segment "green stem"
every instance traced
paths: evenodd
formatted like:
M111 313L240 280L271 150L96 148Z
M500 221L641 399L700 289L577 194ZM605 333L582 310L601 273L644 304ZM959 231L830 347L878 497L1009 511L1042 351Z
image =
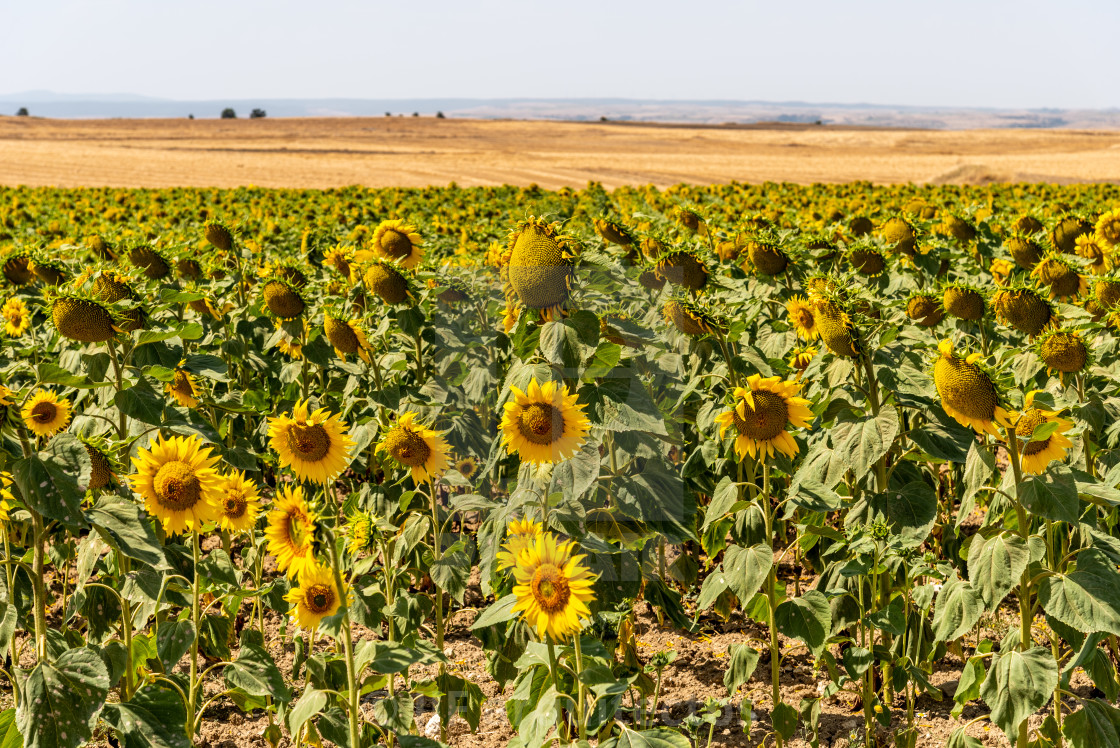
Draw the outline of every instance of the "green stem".
M442 550L441 524L439 518L439 507L433 481L428 477L428 483L433 525L433 565L437 565L441 558ZM442 653L444 649L444 627L442 591L436 580L432 578L435 602L436 645L438 650ZM448 734L448 725L441 720L440 724L441 740L446 743ZM445 704L446 694L440 697L440 715L444 714L446 708ZM446 664L441 662L439 669L441 677L446 673Z
M11 558L10 538L7 524L2 530L5 559L5 571L7 583L7 594L9 603L14 602L14 577L15 571L9 562ZM10 641L11 673L12 691L15 707L19 706L20 693L15 676L19 666L16 638L13 636Z
M766 588L769 616L768 622L772 691L772 716L781 702L780 685L780 646L776 624L777 593L776 564L772 563L767 575ZM769 462L763 458L763 485L761 498L764 510L766 538L773 544L774 514L770 493L770 471ZM781 735L775 730L775 739L777 748L781 748L783 741Z
M33 550L32 577L34 597L34 618L37 660L42 663L46 661L46 653L45 588L43 579L44 571L44 548L45 532L43 520L39 513L28 508L32 518L33 530ZM13 663L13 668L19 665Z
M576 677L578 698L576 704L576 715L580 741L587 741L586 726L584 711L586 696L586 688L579 676L582 672L583 668L583 663L580 639L581 637L580 632L576 632L573 637L576 663Z
M350 741L353 748L360 747L360 727L359 696L353 651L351 624L348 613L347 597L341 574L337 543L333 533L328 531L327 536L337 594L340 596L343 616L340 634L343 638L344 653L346 664L348 695L348 710Z
M553 642L550 637L547 641L550 665L550 672L553 687L558 696L560 694L558 665ZM559 740L567 739L564 734L563 723L562 710L558 708L556 727Z
M195 634L191 647L189 688L188 699L188 735L191 740L192 744L195 730L196 709L198 702L198 693L200 686L198 682L198 660L200 633L199 623L200 619L200 564L201 556L199 535L197 530L191 533L192 541L193 576L192 585L192 606L191 619Z

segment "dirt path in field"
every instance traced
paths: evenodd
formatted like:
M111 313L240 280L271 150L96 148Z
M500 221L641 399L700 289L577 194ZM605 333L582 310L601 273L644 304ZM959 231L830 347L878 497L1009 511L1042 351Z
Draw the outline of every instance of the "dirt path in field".
M868 180L878 183L918 182L982 184L993 181L1120 181L1120 131L1028 130L939 131L870 129L804 125L742 126L673 126L644 124L389 118L212 120L54 120L0 116L0 184L76 186L258 186L325 188L349 185L390 186L537 184L545 188L580 187L595 179L609 188L629 184L789 181L802 183Z

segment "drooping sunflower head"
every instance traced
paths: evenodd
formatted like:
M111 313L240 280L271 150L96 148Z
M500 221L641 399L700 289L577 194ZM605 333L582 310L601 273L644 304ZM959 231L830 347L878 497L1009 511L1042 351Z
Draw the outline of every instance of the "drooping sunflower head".
M34 275L31 269L32 254L30 250L21 248L10 251L3 259L3 264L0 268L8 281L12 284L18 286L26 285L32 282Z
M303 357L301 341L297 338L289 335L285 332L281 336L276 344L276 348L282 353L288 356L294 360L301 360Z
M1050 373L1055 373L1064 378L1064 374L1074 374L1085 370L1091 362L1090 350L1083 337L1077 331L1056 329L1042 335L1035 345L1035 349L1040 358L1046 365Z
M27 399L22 409L23 420L28 429L38 436L45 437L52 436L65 428L69 421L72 411L70 401L65 398L58 398L54 392L49 390L38 390Z
M787 301L785 307L788 314L790 323L800 338L811 341L820 337L813 311L813 304L803 296L794 296Z
M204 236L207 241L216 248L224 252L230 251L233 247L235 239L234 233L230 228L220 221L216 220L211 220L206 222L204 229Z
M658 273L654 264L647 264L639 275L638 281L641 286L652 291L660 291L664 286L666 282L665 278Z
M372 515L367 512L355 510L348 515L346 523L347 547L348 551L353 557L372 548L376 537L376 524Z
M874 224L872 220L866 216L855 216L848 222L848 229L854 237L860 237L868 235L874 230Z
M934 327L944 319L945 311L940 301L935 295L921 292L915 292L908 298L906 312L908 317L919 325L925 327Z
M659 258L655 266L656 273L662 278L675 285L679 285L690 291L698 291L707 285L710 273L698 253L684 249L670 250Z
M337 414L332 414L325 408L320 408L312 413L307 402L301 400L295 405L291 414L283 414L269 419L268 433L271 447L277 454L282 467L289 467L299 479L312 481L325 486L330 485L349 465L354 442L348 435L346 425L341 422Z
M1007 412L1001 405L994 378L986 370L976 363L983 355L979 353L974 353L962 359L955 354L952 340L946 339L939 344L938 353L933 369L934 382L945 412L964 426L999 437L995 424L1004 422L1008 416Z
M356 354L365 361L369 361L369 354L370 346L366 334L358 320L348 318L336 311L328 310L324 317L324 332L339 358L345 359L348 355Z
M461 279L444 275L436 279L430 279L428 283L429 287L435 289L442 289L437 291L436 295L440 302L449 305L453 305L468 300L471 296L470 287Z
M301 628L309 632L317 630L324 619L336 614L342 606L343 598L350 598L349 589L339 591L334 572L330 566L311 561L299 574L299 585L291 589L285 596L285 600L292 604L290 613L292 621Z
M171 396L182 406L188 408L195 408L198 404L198 391L193 377L190 372L182 368L176 367L172 381L166 384L165 389L167 394Z
M262 295L268 310L276 318L287 321L299 318L305 311L307 304L296 288L287 282L279 279L272 279L263 284Z
M565 385L552 381L540 384L534 377L525 391L512 385L510 399L505 404L500 429L508 455L517 452L522 461L537 464L554 463L573 456L581 449L590 428L590 424L575 393L569 393Z
M202 264L192 256L184 255L177 259L176 264L176 270L180 278L190 281L197 281L203 277L204 273Z
M1065 434L1073 427L1073 422L1059 416L1058 412L1033 407L1033 399L1037 391L1032 391L1025 397L1024 410L1019 414L1015 424L1015 435L1020 444L1020 462L1022 470L1027 473L1042 474L1050 462L1064 459L1067 451L1073 444ZM1046 430L1036 436L1036 430L1050 422L1057 425Z
M810 297L815 323L821 339L832 353L840 357L851 358L857 357L862 349L859 337L859 332L845 306L836 295L817 295Z
M91 461L91 470L88 489L96 491L107 486L116 479L117 466L104 445L96 441L89 441L83 440L83 444Z
M242 471L235 470L222 476L218 490L219 498L219 523L222 528L230 532L238 533L250 531L255 525L260 511L260 494L256 482L245 477Z
M33 257L29 265L30 269L36 278L48 285L56 286L66 282L70 274L68 269L63 263L53 260L40 254Z
M1051 241L1055 248L1064 253L1074 253L1077 237L1094 231L1094 226L1083 217L1071 214L1064 217L1056 223L1050 234Z
M1030 235L1016 233L1009 238L1005 245L1012 258L1018 266L1028 271L1033 270L1035 266L1041 259L1045 251L1044 247L1040 244Z
M1027 214L1023 214L1016 219L1012 226L1012 230L1023 235L1030 236L1038 233L1044 231L1044 226L1040 220L1034 216Z
M1094 281L1092 288L1092 294L1097 303L1105 310L1110 310L1120 304L1120 278L1112 277L1099 278Z
M789 257L780 247L777 242L760 236L751 240L747 244L747 258L753 271L766 276L776 276L785 271L789 263Z
M996 285L1005 285L1007 281L1014 271L1015 265L1004 259L997 258L991 262L989 270Z
M797 395L803 384L792 380L783 381L777 376L764 378L757 374L748 377L747 387L735 388L732 407L715 418L722 438L728 429L733 428L735 436L735 451L741 461L748 455L770 457L777 450L792 458L798 453L799 447L787 427L808 428L814 417L808 407L810 401Z
M161 521L166 532L173 535L201 529L202 523L218 520L220 477L214 466L220 461L196 436L185 437L177 436L166 439L161 435L147 448L142 448L132 460L136 473L128 477L132 490L144 498L147 511Z
M374 232L370 241L370 246L375 256L390 262L396 262L408 269L414 268L422 261L424 252L421 247L421 238L416 227L401 220L390 219L382 221Z
M605 242L621 246L629 246L635 243L635 237L632 231L624 224L620 221L607 217L593 219L593 221L596 231Z
M683 227L692 232L703 232L706 227L706 223L704 217L699 209L682 206L676 206L674 213L678 221Z
M450 449L442 434L415 422L417 414L413 412L406 412L400 416L396 423L386 432L376 447L376 451L385 453L400 465L410 470L413 481L417 483L438 478L449 465L448 456Z
M1049 288L1050 299L1070 300L1089 292L1088 281L1083 277L1071 263L1058 254L1052 252L1046 254L1038 263L1031 273L1040 283Z
M1038 334L1056 321L1056 315L1050 304L1034 289L1026 287L1009 287L997 290L992 299L992 305L1000 322L1032 337Z
M1104 242L1094 234L1085 234L1076 238L1075 249L1077 255L1084 258L1088 261L1087 268L1090 272L1096 275L1102 275L1108 272L1112 263L1112 247Z
M113 305L118 318L117 328L127 333L144 327L146 315L141 307L123 304L118 302L139 300L139 296L132 284L132 279L128 276L111 269L104 269L94 273L91 289L94 296L106 304Z
M697 337L710 333L720 325L719 321L709 312L694 302L685 298L676 298L666 301L662 308L662 314L665 321L673 325L682 333L691 337Z
M294 289L301 290L307 286L308 282L307 276L302 269L295 264L290 262L281 262L270 267L270 272L271 276L287 283Z
M315 565L314 544L315 525L317 517L308 504L301 485L291 484L279 488L272 510L268 513L265 533L268 552L276 557L278 570L286 573L290 579L299 576L309 567Z
M984 295L977 288L961 283L952 283L945 286L942 296L942 304L946 312L957 318L970 321L978 321L984 316L986 309L986 303Z
M872 277L882 274L886 267L886 258L877 245L867 240L862 240L853 244L847 251L845 255L847 261L854 271L862 275Z
M395 305L404 303L413 297L411 280L407 270L400 266L379 259L375 259L367 265L362 277L367 288L375 293L387 304Z
M952 237L962 244L966 244L974 240L976 236L976 228L965 218L957 213L947 212L942 216L941 231L944 234Z
M799 379L819 352L818 347L810 346L802 346L792 350L787 360L791 368L797 371Z
M108 261L115 261L117 257L116 251L104 237L100 235L91 235L85 239L85 243L97 259Z
M128 261L149 279L157 280L164 278L171 273L171 263L165 255L150 244L139 244L130 248L128 252Z
M323 260L324 264L332 268L336 271L345 279L349 279L351 275L351 265L354 261L354 255L350 248L340 243L326 253Z
M543 527L540 523L530 518L525 518L511 521L506 530L506 541L496 555L499 570L513 569L522 552L531 547L535 546L537 540L544 532Z
M901 216L895 216L886 221L880 228L879 233L880 238L889 246L893 246L897 251L910 256L915 252L918 235L915 227L905 218Z
M520 612L527 622L534 627L539 638L547 636L554 641L562 641L581 630L585 621L591 617L589 605L594 600L593 587L595 577L582 563L584 556L575 554L575 545L570 541L558 542L551 533L543 533L520 553L513 568L515 583L513 593L517 599L512 611Z
M574 239L561 233L559 223L548 223L544 218L530 217L516 225L509 235L510 260L506 269L509 287L516 296L522 306L551 314L558 313L570 298L575 259L580 245Z
M1097 239L1108 247L1114 247L1120 244L1120 209L1115 209L1102 213L1097 219L1094 232Z

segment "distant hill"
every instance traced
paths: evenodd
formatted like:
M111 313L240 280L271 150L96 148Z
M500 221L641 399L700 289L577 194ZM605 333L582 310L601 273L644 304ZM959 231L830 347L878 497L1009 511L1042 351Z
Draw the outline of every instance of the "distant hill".
M433 98L421 99L248 99L181 101L128 94L59 94L47 91L32 91L0 95L0 114L14 114L19 107L26 107L33 116L56 118L176 118L180 117L217 118L223 109L231 107L243 118L254 108L265 109L269 117L327 117L403 115L433 116L440 111L446 116L488 119L544 119L592 121L604 118L614 121L702 123L709 124L772 122L941 129L1024 128L1120 129L1120 110L1004 109L895 106L857 104L715 100L687 101L625 99L507 99Z

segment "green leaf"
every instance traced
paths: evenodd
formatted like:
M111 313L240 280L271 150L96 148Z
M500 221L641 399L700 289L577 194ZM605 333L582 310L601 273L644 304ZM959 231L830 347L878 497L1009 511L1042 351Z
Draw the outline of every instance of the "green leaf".
M983 748L983 743L976 738L966 734L964 725L955 729L951 734L946 744L946 748Z
M1097 699L1081 701L1082 708L1066 717L1063 722L1062 732L1072 748L1120 748L1120 711L1106 703Z
M376 701L373 706L373 716L377 724L395 733L408 733L415 723L415 705L409 693L403 689L395 694L395 698L386 698Z
M130 388L119 391L115 394L114 403L118 409L127 416L143 423L157 426L161 426L163 422L162 416L165 403L146 383L138 384Z
M511 610L518 600L515 594L511 593L499 599L487 607L471 626L471 631L506 622L515 618L518 615Z
M1080 505L1077 489L1069 469L1060 466L1047 471L1044 475L1027 477L1019 485L1019 498L1024 507L1033 514L1047 519L1076 524L1080 511Z
M968 574L971 585L979 594L986 610L993 611L1018 582L1029 561L1029 550L1025 541L1018 535L1006 531L986 540L980 535L973 536L968 555Z
M730 645L729 649L730 661L727 670L724 675L723 681L728 690L729 696L733 696L740 685L747 683L757 666L760 653L744 643Z
M171 672L179 661L190 649L195 637L195 630L192 622L187 620L165 622L159 626L157 638L157 653L165 672Z
M15 722L15 708L9 708L0 712L0 748L22 748L23 744L23 739L19 732Z
M1048 701L1058 683L1059 673L1057 664L1050 650L1039 646L1025 651L1013 650L996 655L994 660L981 688L981 696L990 709L992 721L1003 730L1009 741L1016 742L1019 725Z
M191 744L185 730L186 714L182 699L175 691L145 685L127 702L106 704L102 712L102 718L118 733L124 748L188 748Z
M712 495L712 499L705 511L704 520L700 530L702 534L714 522L729 514L739 499L739 485L732 481L730 477L724 476L717 485Z
M600 748L691 748L691 744L686 737L676 730L666 727L659 727L647 730L635 731L623 726L621 733L617 736L600 743Z
M443 592L450 594L456 601L462 604L472 568L470 557L463 550L457 550L445 554L430 567L430 576Z
M238 653L237 660L226 667L223 672L227 685L232 688L240 688L250 695L262 697L271 696L275 701L286 702L291 699L291 694L278 668L266 650L258 645L243 645Z
M935 641L953 642L976 625L984 610L980 596L967 582L963 581L954 574L944 584L937 596L932 623Z
M775 611L775 622L779 632L788 637L801 640L807 645L815 658L819 657L825 646L831 627L831 612L828 598L819 590L810 590L800 597L788 600L779 605Z
M210 581L219 582L235 589L241 587L236 570L228 553L223 548L216 548L208 553L206 558L199 563L199 570L201 575Z
M899 432L899 419L896 409L891 406L884 406L877 416L865 418L861 421L838 423L833 431L832 442L834 449L848 457L849 463L857 478L861 478L869 473L878 461L890 448Z
M160 570L170 568L162 548L154 532L151 521L138 505L114 494L105 494L98 500L96 505L88 511L87 518L105 542L125 555Z
M1055 433L1061 424L1058 420L1052 421L1045 421L1036 426L1031 436L1030 442L1043 442L1050 438Z
M82 522L81 504L85 491L79 480L87 483L91 465L88 454L79 440L71 434L63 433L54 437L47 449L15 462L12 468L13 479L26 505L46 518L58 520L68 527L77 528Z
M431 645L409 646L393 642L379 641L364 641L359 644L355 653L355 668L360 675L367 666L374 672L382 674L393 674L402 672L414 664L429 664L446 661L446 657Z
M732 545L727 548L722 566L727 584L741 601L749 600L764 581L773 563L773 551L768 545L758 544L748 548Z
M771 715L773 724L776 731L787 741L791 738L796 730L799 719L799 711L794 707L784 702L779 702L774 708Z
M1120 636L1120 574L1105 554L1094 548L1086 548L1076 555L1076 569L1068 574L1045 576L1039 583L1039 601L1045 611L1059 621L1083 633L1104 632Z
M23 737L25 748L75 748L91 738L94 718L103 705L109 688L109 676L106 665L94 650L82 647L68 650L62 653L54 663L41 662L28 673L20 684L21 695L19 707L16 712L16 723Z
M289 732L292 736L297 735L303 724L320 713L328 700L329 695L308 685L304 692L288 711L286 720Z
M980 697L980 689L986 673L984 657L971 657L966 662L963 668L953 697L955 704L952 710L952 714L955 718L959 719L967 703Z
M180 324L172 328L164 330L144 330L138 336L136 345L139 346L178 337L184 340L191 340L201 338L204 330L200 324L193 322Z
M440 702L441 720L443 724L450 724L453 716L457 714L463 717L471 727L472 731L477 731L481 720L482 708L486 698L479 686L468 680L448 673L444 673L437 676L436 680L440 691L447 697Z
M37 376L40 383L46 384L51 383L79 389L88 389L111 386L112 382L104 381L98 382L90 381L86 375L77 375L53 363L41 363L37 368Z
M993 453L979 442L975 440L969 450L966 460L963 481L963 491L955 524L959 527L971 514L975 505L975 498L981 489L985 487L996 473L996 461Z

